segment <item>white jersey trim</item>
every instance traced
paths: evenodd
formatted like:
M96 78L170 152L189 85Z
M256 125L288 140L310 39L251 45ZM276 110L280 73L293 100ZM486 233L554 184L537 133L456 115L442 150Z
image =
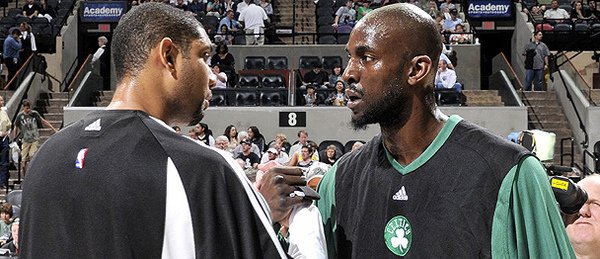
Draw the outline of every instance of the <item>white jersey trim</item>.
M180 175L171 158L168 158L167 165L166 195L165 216L165 222L164 235L161 258L195 258L195 250L194 237L192 225L190 206L188 200Z

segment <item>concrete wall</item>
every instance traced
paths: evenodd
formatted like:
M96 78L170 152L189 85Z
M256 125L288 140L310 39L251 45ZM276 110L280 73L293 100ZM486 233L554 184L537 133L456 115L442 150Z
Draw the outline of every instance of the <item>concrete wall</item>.
M271 141L277 133L285 133L291 142L296 140L297 132L301 129L308 130L310 139L318 142L333 139L344 143L350 140L369 140L379 132L379 127L375 125L369 126L365 131L354 131L349 124L350 118L350 110L340 107L211 107L206 111L206 115L203 121L208 124L214 135L221 135L226 127L231 124L240 130L246 130L250 126L254 125L258 126L265 138ZM469 121L489 129L494 133L504 138L511 132L527 129L527 111L525 107L442 107L442 111L447 114L457 114ZM279 127L279 112L291 112L294 111L306 111L306 127L299 128ZM92 110L104 109L93 107L65 107L64 122L66 126L79 119Z
M72 63L77 57L78 42L77 37L77 15L73 15L68 17L66 26L61 29L61 35L56 38L56 52L52 54L43 54L46 58L48 64L48 68L47 70L48 74L62 81ZM63 89L58 89L60 82L53 81L53 91L60 91Z
M527 22L527 15L520 11L520 4L516 4L517 9L515 27L512 38L512 45L511 49L513 50L511 54L511 64L516 73L519 80L523 83L525 78L525 74L524 63L525 57L521 54L523 54L524 46L532 39L533 29L534 31L533 25Z
M553 73L555 78L554 82L549 82L557 92L562 106L570 125L575 139L575 143L580 144L585 140L583 131L579 128L579 121L575 112L575 109L577 109L585 127L588 135L588 145L587 150L593 153L593 144L600 140L600 107L592 106L580 89L571 77L566 71L561 70L567 87L573 98L575 106L574 109L567 97L565 88L558 72ZM594 168L589 159L587 166L590 168ZM582 145L578 145L579 149L582 149Z
M236 61L235 67L236 71L243 69L245 56L288 56L289 67L293 69L297 69L299 64L298 60L300 56L341 56L343 61L343 66L347 66L347 54L344 49L346 45L275 45L255 46L233 45L229 47L229 51L234 57ZM466 89L473 90L481 89L480 74L480 49L481 45L477 44L463 44L459 45L452 45L452 48L457 52L458 64L456 71L458 76L458 80L466 84Z

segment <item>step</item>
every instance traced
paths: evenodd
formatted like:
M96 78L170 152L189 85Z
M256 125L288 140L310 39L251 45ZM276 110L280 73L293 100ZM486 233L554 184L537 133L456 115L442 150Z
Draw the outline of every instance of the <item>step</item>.
M462 93L467 96L499 96L499 94L498 90L463 90Z
M99 107L107 107L110 103L110 101L98 101L100 102L96 102L96 106Z
M46 113L61 113L61 115L64 111L64 107L62 106L47 106L46 108L45 106Z
M49 93L41 93L40 96L43 99L68 99L69 97L69 93L67 92L53 92Z
M48 99L47 101L49 106L58 106L60 107L67 106L69 101L68 99L58 98L54 98L52 99Z
M58 130L61 126L63 121L61 120L48 120L48 121L54 128Z
M61 113L47 113L43 115L44 118L49 121L62 121L64 119L64 115Z

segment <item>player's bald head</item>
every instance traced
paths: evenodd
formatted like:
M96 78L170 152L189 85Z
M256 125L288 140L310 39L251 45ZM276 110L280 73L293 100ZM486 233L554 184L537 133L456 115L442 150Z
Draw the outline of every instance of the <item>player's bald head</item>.
M434 21L431 16L415 5L411 4L400 3L389 5L376 9L361 19L355 27L355 29L364 31L366 35L373 35L374 40L390 41L400 48L394 48L389 51L404 51L410 53L410 56L423 55L429 56L433 64L437 64L441 52L442 44L442 36L438 31Z

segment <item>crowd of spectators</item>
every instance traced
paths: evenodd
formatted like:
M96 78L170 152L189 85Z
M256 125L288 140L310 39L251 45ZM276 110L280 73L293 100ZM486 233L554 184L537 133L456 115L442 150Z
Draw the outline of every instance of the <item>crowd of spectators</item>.
M234 125L230 125L225 128L222 135L217 136L213 138L213 133L205 123L199 123L190 129L186 136L204 145L214 147L223 151L232 156L245 171L249 175L253 177L262 167L275 162L279 165L297 166L303 168L308 171L314 168L327 168L332 165L343 155L345 150L338 146L334 145L326 145L319 148L316 142L309 140L308 132L304 130L299 131L297 135L298 138L293 145L289 143L285 134L279 133L271 140L268 143L257 126L251 126L245 131L238 132ZM358 149L363 142L354 142L352 150ZM175 125L174 129L179 128Z
M242 0L242 1L226 0L156 0L159 2L164 2L184 11L191 13L203 24L208 34L213 38L215 43L257 45L263 45L265 40L265 29L269 24L273 14L273 6L269 0ZM133 0L130 5L133 7L146 2L151 2L154 0L146 1ZM237 38L241 42L236 42L235 36L241 36L245 34L245 39L242 43L241 38Z
M460 5L456 4L451 0L435 1L437 0L421 1L411 0L406 2L413 4L420 7L436 20L439 30L445 37L445 43L456 44L473 43L473 38L472 34L465 30L466 22L461 18L459 13ZM337 0L340 1L345 1L344 4L337 8L334 14L335 18L332 27L339 32L344 31L350 31L346 28L351 28L365 15L372 10L384 5L396 3L399 1L386 0L384 1L360 0Z
M565 1L562 3L557 0L553 0L549 5L539 4L536 2L529 3L524 3L523 10L525 13L529 14L530 22L536 24L536 30L541 30L542 26L545 29L551 30L553 25L560 23L590 23L600 21L600 9L598 9L596 0L588 0L584 1L580 0L572 1Z

